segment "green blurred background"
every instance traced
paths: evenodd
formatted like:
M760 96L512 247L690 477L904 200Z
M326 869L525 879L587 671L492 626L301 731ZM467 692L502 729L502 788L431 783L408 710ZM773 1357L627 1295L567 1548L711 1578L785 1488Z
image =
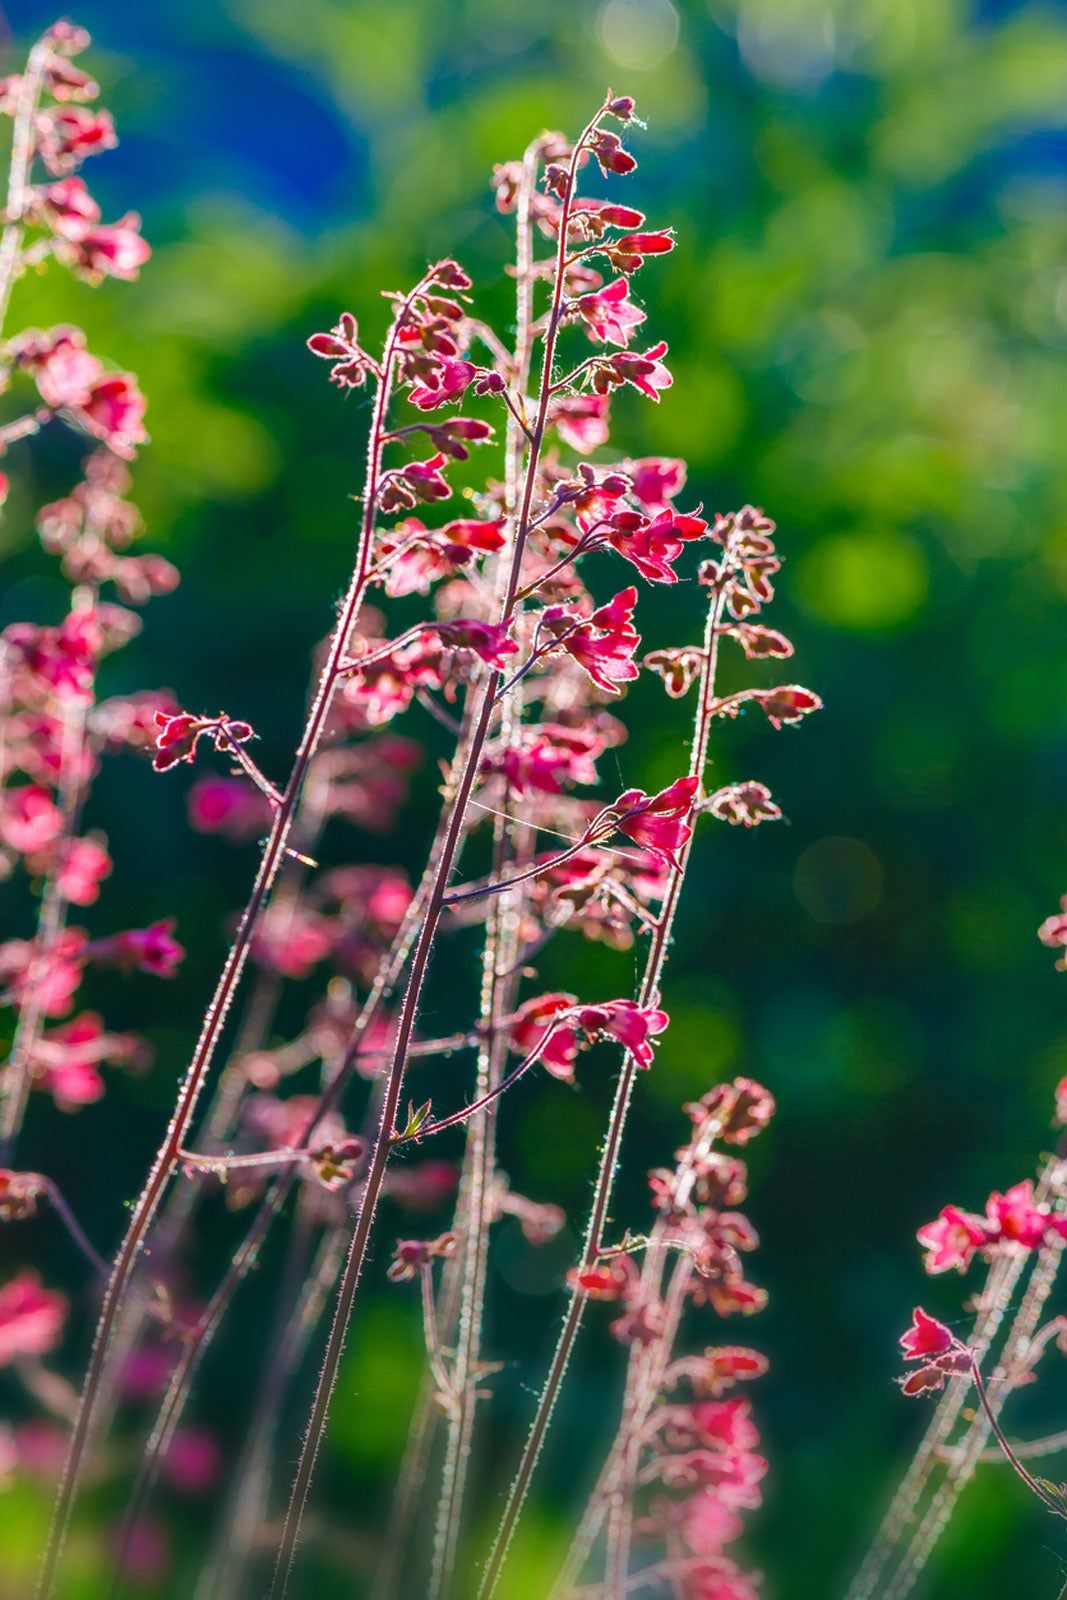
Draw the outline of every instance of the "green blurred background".
M958 1317L960 1281L925 1282L913 1230L948 1200L979 1208L987 1191L1028 1175L1048 1142L1053 1086L1067 1067L1067 986L1033 932L1067 886L1067 406L1062 361L1067 335L1067 9L984 0L298 0L83 0L74 15L97 39L92 58L123 143L86 173L109 216L136 206L156 251L139 284L88 290L55 273L19 287L12 322L81 321L95 350L137 371L150 398L151 441L135 471L152 542L183 569L182 588L149 608L144 636L113 664L109 690L167 684L191 707L223 705L261 729L264 765L281 773L297 727L309 656L346 574L366 405L330 389L303 341L347 307L371 333L384 325L380 288L404 285L430 256L454 251L504 316L508 228L491 210L486 175L543 126L575 129L610 82L649 122L626 198L678 232L680 248L641 279L652 336L669 339L676 386L659 407L620 405L617 438L626 450L686 454L693 500L721 510L751 499L776 516L788 562L771 620L797 642L796 678L820 691L827 709L797 733L741 721L718 737L717 772L768 781L788 820L750 835L708 827L699 843L666 989L673 1025L642 1091L619 1213L641 1223L641 1173L675 1146L681 1101L737 1069L770 1085L781 1113L754 1156L753 1214L764 1243L753 1273L773 1297L761 1320L729 1331L773 1356L759 1400L773 1472L748 1544L773 1600L839 1595L925 1419L895 1391L896 1338L916 1300ZM183 787L121 761L99 783L89 820L110 832L119 869L98 913L112 927L176 912L190 956L176 983L99 992L116 1025L143 1025L157 1047L156 1070L72 1119L35 1102L25 1156L63 1179L93 1235L109 1246L159 1133L255 855L188 832ZM377 1521L405 1426L418 1338L410 1294L378 1286L353 1336L318 1490L332 1530L302 1562L302 1594L362 1594L359 1547ZM1054 1596L1067 1568L1067 1541L1013 1479L993 1466L970 1492L927 1577L930 1597ZM515 1268L502 1236L489 1343L509 1364L496 1383L479 1497L490 1527L549 1350L560 1298ZM617 1358L595 1337L584 1348L507 1594L540 1597L586 1464L578 1447L610 1431ZM546 1083L506 1121L504 1163L527 1191L583 1214L605 1084L577 1096ZM57 614L63 591L31 539L31 507L70 480L79 451L59 439L11 457L16 488L0 535L7 575L0 620ZM247 1358L269 1316L270 1253L201 1380L194 1416L219 1420L232 1455L255 1377ZM685 718L643 686L625 707L635 733L620 757L627 781L651 787L679 771ZM547 975L600 996L625 986L629 961L569 939ZM158 1593L183 1597L211 1518L163 1497L178 1563ZM0 1539L15 1569L39 1540L45 1503L20 1488L0 1497ZM78 1266L42 1220L0 1240L11 1260L40 1259L47 1281L77 1279ZM1054 1355L1012 1423L1042 1432L1067 1422L1067 1380ZM644 604L650 645L696 632L702 602L693 584ZM358 840L367 857L416 864L433 797L423 775L401 840ZM37 1L3 8L19 43L52 17ZM474 953L461 941L442 960L440 1011ZM122 1505L119 1483L88 1500L101 1527ZM89 1300L67 1352L72 1372L84 1356Z

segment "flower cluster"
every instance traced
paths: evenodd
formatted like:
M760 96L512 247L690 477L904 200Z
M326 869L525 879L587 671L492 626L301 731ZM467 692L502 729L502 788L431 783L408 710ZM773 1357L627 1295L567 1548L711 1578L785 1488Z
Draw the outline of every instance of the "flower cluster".
M687 1109L693 1123L691 1138L677 1151L674 1166L650 1174L657 1221L644 1241L626 1240L574 1275L578 1290L592 1299L616 1301L619 1311L611 1330L631 1351L621 1430L610 1460L621 1483L608 1510L607 1573L609 1585L628 1572L631 1540L663 1551L640 1569L644 1582L673 1579L680 1592L699 1600L752 1600L756 1582L726 1551L742 1532L741 1512L758 1508L767 1461L758 1453L759 1435L739 1386L766 1371L767 1363L757 1352L741 1347L711 1347L698 1356L677 1353L682 1308L687 1302L721 1316L758 1310L766 1297L745 1281L740 1257L758 1244L750 1222L734 1208L745 1199L745 1163L718 1147L743 1145L768 1124L774 1108L772 1096L753 1080L742 1078L718 1086Z

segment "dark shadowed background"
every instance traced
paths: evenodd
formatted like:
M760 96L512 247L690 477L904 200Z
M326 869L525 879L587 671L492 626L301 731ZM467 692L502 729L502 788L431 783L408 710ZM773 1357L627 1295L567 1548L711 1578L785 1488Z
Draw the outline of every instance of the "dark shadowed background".
M897 1337L916 1301L956 1319L965 1286L924 1280L914 1230L948 1200L979 1209L987 1192L1029 1175L1049 1139L1053 1086L1067 1068L1067 983L1033 933L1067 887L1067 397L1062 376L1067 330L1067 14L1062 7L958 0L389 0L84 0L77 9L123 143L86 174L109 217L135 206L156 251L139 284L86 289L55 272L18 288L13 322L81 321L95 350L135 370L150 398L150 434L134 483L153 543L182 568L182 588L149 607L144 635L114 662L108 690L167 684L192 708L224 705L262 731L262 764L280 774L297 732L309 658L347 573L366 406L331 389L303 341L349 308L371 332L385 324L380 289L404 286L430 257L454 252L502 309L509 231L492 210L486 176L542 126L576 129L609 84L636 97L649 126L626 198L678 233L680 248L641 280L652 336L668 338L676 384L660 406L620 405L617 439L628 451L687 455L693 501L721 511L752 500L776 517L787 562L771 621L797 642L796 678L824 696L825 713L776 737L752 718L720 728L716 772L768 781L788 821L750 834L708 827L698 843L666 989L673 1024L641 1092L618 1213L640 1222L642 1174L678 1141L681 1101L739 1069L773 1089L780 1116L755 1151L751 1212L764 1242L753 1273L772 1293L767 1313L730 1333L762 1345L774 1362L758 1400L772 1466L767 1505L748 1538L771 1600L838 1596L925 1419L894 1387ZM89 819L110 833L119 869L99 908L110 927L175 913L190 958L173 984L100 990L100 1004L153 1038L157 1065L144 1081L112 1076L108 1099L72 1118L35 1101L25 1151L28 1163L62 1175L91 1233L110 1248L159 1136L255 856L186 829L183 775L164 780L127 760L104 772ZM418 1340L412 1295L380 1283L356 1320L316 1499L329 1532L310 1540L299 1594L363 1594L359 1550L377 1522L405 1428ZM1067 1540L1004 1469L992 1465L970 1490L926 1581L931 1600L1056 1594L1067 1564ZM479 1468L484 1525L491 1529L556 1326L558 1292L510 1266L502 1241L489 1345L506 1359ZM585 1343L506 1594L539 1600L587 1465L580 1447L609 1431L617 1353L595 1337ZM546 1081L505 1115L504 1162L528 1192L584 1213L605 1083L575 1095ZM62 439L13 455L0 621L57 614L64 591L32 539L31 507L71 481L79 450ZM204 1373L193 1414L217 1422L231 1457L246 1413L277 1255L269 1253ZM624 708L635 734L619 755L626 781L653 788L680 770L685 716L643 686ZM153 1594L184 1598L210 1526L209 1507L162 1498L175 1564ZM0 1541L14 1584L40 1544L48 1498L16 1487L0 1495ZM614 991L627 960L569 939L546 976L595 995ZM94 1548L121 1505L106 1486L88 1497L69 1595L100 1595ZM1023 1433L1067 1425L1067 1377L1054 1354L1013 1423ZM694 584L643 602L650 645L696 632L702 601ZM418 866L433 799L424 773L398 839L357 841L365 856ZM0 1241L13 1259L40 1258L46 1278L74 1280L77 1266L44 1220ZM444 954L432 1008L473 971L463 941ZM19 46L53 14L37 1L3 8ZM89 1295L65 1356L73 1373L85 1357ZM303 1394L282 1457L287 1479Z

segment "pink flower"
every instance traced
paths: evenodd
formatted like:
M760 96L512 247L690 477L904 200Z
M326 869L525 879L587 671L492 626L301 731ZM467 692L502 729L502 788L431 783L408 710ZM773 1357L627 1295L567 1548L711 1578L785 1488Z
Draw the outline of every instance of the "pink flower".
M200 717L184 712L157 711L154 719L158 729L155 742L156 752L153 762L154 770L162 772L181 762L190 763L195 759L196 749L200 739L206 736L214 743L216 749L225 750L232 744L243 744L253 737L253 730L249 724L222 716Z
M416 1277L433 1259L446 1258L454 1254L456 1246L456 1237L451 1233L445 1233L432 1240L410 1240L398 1242L395 1248L393 1261L386 1274L391 1281L407 1281Z
M48 790L38 785L30 785L10 790L0 798L0 841L16 852L25 855L44 850L58 838L64 827L62 814L54 803Z
M788 658L794 653L792 644L781 632L762 625L739 622L723 630L729 636L739 642L747 659Z
M315 966L329 955L336 942L337 930L327 919L309 911L296 910L280 905L262 920L256 931L253 942L253 954L260 965L288 977L297 979L307 977Z
M101 219L100 209L81 177L71 176L57 181L38 191L37 201L47 222L63 240L78 240Z
M633 331L646 320L646 314L629 301L629 284L625 278L619 278L604 288L579 297L573 304L573 309L582 320L591 339L624 347L629 345Z
M504 545L503 520L457 519L438 529L429 530L417 519L411 518L399 524L379 545L379 554L384 573L384 591L393 598L413 593L428 593L432 583L472 561L479 552L494 552Z
M190 824L196 830L205 833L217 833L237 843L259 836L268 828L271 817L271 806L266 796L246 779L238 777L209 776L194 784L188 794L188 812Z
M1027 1180L1012 1187L1003 1195L995 1192L990 1196L986 1207L990 1239L994 1241L1007 1241L1017 1243L1026 1248L1035 1248L1042 1243L1048 1224L1048 1213L1034 1205L1032 1181Z
M73 415L89 433L104 442L117 455L129 460L135 455L137 446L146 440L147 434L143 425L146 402L132 374L121 373L104 375L92 384L85 401L72 406Z
M914 1308L912 1326L900 1337L899 1344L907 1361L924 1361L929 1358L942 1356L956 1348L958 1342L946 1326L929 1315L921 1308Z
M0 1366L7 1365L20 1356L38 1356L46 1354L57 1344L67 1312L67 1302L63 1296L43 1288L35 1271L23 1270L0 1288Z
M165 978L172 978L185 955L185 949L172 937L176 919L166 917L143 929L129 929L95 942L89 947L90 956L98 962L114 965L128 972L135 970Z
M117 142L112 118L106 111L73 106L62 109L50 108L38 114L38 149L47 170L57 177L72 171L88 156L113 148Z
M674 498L681 492L686 480L686 464L677 458L651 457L626 463L624 469L632 480L633 495L647 512L654 515L671 508Z
M702 1489L687 1499L680 1508L680 1515L682 1536L687 1546L694 1554L709 1555L717 1553L728 1543L737 1538L742 1530L742 1522L735 1512L727 1508L712 1489Z
M953 1269L964 1271L970 1264L977 1250L989 1242L989 1235L983 1219L950 1205L943 1208L937 1219L921 1227L917 1233L918 1242L928 1251L924 1262L925 1270L932 1275Z
M458 619L451 622L430 624L446 647L471 651L492 668L500 670L506 666L507 658L518 652L518 645L510 636L510 624L506 622L495 624L465 619Z
M101 362L86 349L86 339L83 331L68 325L61 325L45 331L28 330L12 343L16 364L33 375L43 402L52 409L82 405L88 401L92 387L103 371Z
M409 395L410 402L422 411L429 411L462 395L478 374L479 370L473 363L463 359L445 356L440 359L428 381L413 388Z
M328 333L316 333L307 340L307 347L319 357L333 362L328 379L344 388L355 388L365 384L370 362L358 344L358 325L354 316L347 312L342 314L337 325Z
M822 708L822 701L818 695L800 686L790 685L755 692L751 696L761 707L773 727L779 729L785 724L797 724L805 715Z
M99 895L99 883L111 872L112 863L108 852L99 841L90 837L71 840L64 848L56 877L57 887L61 895L71 903L80 906L87 906L95 903Z
M673 381L672 376L662 359L668 353L667 342L661 341L643 353L621 352L598 363L593 373L593 387L600 393L607 393L610 388L622 383L630 383L642 393L658 403L659 392L670 387Z
M606 537L612 548L635 566L646 580L652 582L674 583L678 580L672 566L681 554L685 543L703 537L708 526L701 518L666 510L650 521L637 513L626 511L611 516Z
M564 993L548 993L525 1002L514 1015L509 1026L509 1041L513 1050L525 1057L538 1051L540 1061L551 1075L571 1083L574 1077L574 1064L579 1049L575 1029L562 1021L576 1004L576 996Z
M668 253L674 249L676 243L670 231L658 231L626 234L612 241L606 250L614 266L625 273L630 273L639 269L647 256Z
M222 1465L221 1451L216 1434L204 1426L186 1425L176 1431L162 1463L162 1474L171 1487L181 1494L194 1495L205 1493L218 1479Z
M631 1000L614 1000L594 1006L580 1006L575 1013L579 1026L590 1036L608 1036L621 1042L632 1056L639 1067L646 1069L652 1065L653 1057L652 1038L665 1030L669 1020L667 1014L657 1008L643 1007Z
M1067 971L1067 895L1061 900L1061 911L1047 918L1038 929L1038 937L1043 944L1052 949L1062 949L1065 953L1057 963L1057 969Z
M674 867L679 867L675 852L687 843L693 831L684 820L691 810L698 783L697 777L687 776L678 779L663 791L651 797L639 789L627 790L613 804L612 811L619 813L617 829L639 845L664 858Z
M444 452L439 452L428 459L408 463L401 471L402 479L409 485L418 500L429 502L450 497L451 491L441 471L447 461Z
M710 814L733 825L739 825L750 828L766 821L781 819L781 810L773 800L766 786L752 780L727 786L715 793L707 802L707 808Z
M57 249L60 259L69 264L78 275L93 283L99 283L106 277L130 281L138 277L140 268L151 255L151 249L140 233L141 220L137 214L130 212L115 224L93 226L71 233L69 226L63 243ZM69 178L68 183L79 181Z
M637 599L636 587L622 590L585 620L574 622L575 613L567 607L552 607L541 614L541 624L549 633L558 632L559 646L583 668L598 687L611 694L619 694L619 686L638 677L639 670L633 658L641 640L631 622Z
M136 1035L108 1033L97 1013L85 1012L69 1022L42 1035L34 1051L34 1071L40 1086L52 1095L58 1107L67 1113L99 1100L104 1095L104 1083L98 1068L103 1064L126 1065L145 1060L143 1042Z
M502 755L490 759L486 764L489 770L501 769L510 788L519 795L532 791L558 795L564 786L593 784L597 779L595 762L607 746L605 736L593 727L571 728L554 722L525 727L518 742L508 744Z
M572 448L584 454L605 443L608 437L609 398L605 395L582 395L554 398L549 407L548 424L555 426L562 440Z

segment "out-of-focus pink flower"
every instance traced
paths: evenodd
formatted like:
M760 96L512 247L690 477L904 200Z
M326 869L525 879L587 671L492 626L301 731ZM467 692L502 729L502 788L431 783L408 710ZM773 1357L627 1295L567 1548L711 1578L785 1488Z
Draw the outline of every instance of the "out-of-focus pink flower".
M555 397L550 404L548 415L549 424L556 427L561 439L572 448L585 454L605 443L609 434L608 420L610 403L607 395L580 395Z
M432 1159L390 1168L385 1181L385 1191L399 1206L415 1211L432 1211L437 1209L455 1193L458 1183L458 1174L454 1165L445 1161Z
M57 246L57 255L80 276L92 283L100 283L106 276L128 281L137 279L141 267L151 256L151 248L140 232L141 218L131 211L113 225L94 224L72 234L69 223L62 243Z
M85 930L67 927L53 943L47 958L43 959L30 940L12 940L0 945L0 984L8 989L16 1002L22 1004L23 994L31 992L45 1016L57 1016L69 1011L72 998L80 983L87 945Z
M89 953L96 962L116 966L128 972L139 971L165 978L172 978L185 955L185 950L173 937L176 919L164 918L143 929L129 929L96 941L89 947Z
M106 111L75 106L49 108L38 113L38 149L47 170L57 177L73 171L88 156L113 148L117 142L112 118Z
M519 645L510 637L510 623L490 623L466 619L457 619L450 622L429 625L445 646L451 649L470 650L493 669L503 669L507 663L507 658L517 653Z
M146 402L133 375L125 373L103 375L92 384L86 399L72 407L73 415L89 433L102 441L119 456L129 460L136 454L136 447L147 439L147 434L143 424Z
M25 785L9 790L0 797L0 841L19 854L28 855L47 849L62 833L64 824L62 814L47 789L39 785Z
M99 1069L103 1064L126 1065L144 1058L144 1043L135 1035L106 1032L101 1017L93 1012L84 1012L68 1022L41 1035L33 1049L32 1062L35 1084L51 1094L60 1110L70 1113L101 1099L105 1091L104 1082Z
M253 941L253 955L260 965L288 977L298 979L309 975L313 967L328 956L336 941L338 931L327 919L312 912L280 904L263 918L257 928Z
M61 895L71 903L80 906L92 905L98 899L100 881L111 873L112 863L107 850L100 841L91 837L72 840L64 847L56 874L56 886Z
M83 179L72 175L45 186L37 192L34 203L35 211L39 208L44 221L64 240L78 240L100 220L100 208L90 193Z
M200 780L191 787L188 797L188 815L191 826L202 833L218 833L235 842L242 842L263 834L269 826L272 814L270 802L264 794L245 778L212 775Z
M927 1273L936 1274L953 1269L964 1271L970 1264L976 1252L989 1242L989 1231L984 1220L950 1205L942 1209L937 1219L921 1227L917 1233L917 1239L927 1252L924 1264Z
M46 1354L57 1345L67 1312L67 1301L62 1295L43 1288L36 1271L24 1270L0 1287L0 1366L7 1365L20 1356L38 1356Z
M697 1555L709 1555L717 1553L728 1543L737 1538L742 1530L742 1523L736 1513L725 1506L713 1489L702 1489L685 1500L679 1510L679 1518L682 1536L688 1549Z
M554 722L528 726L517 742L508 744L504 751L486 762L487 770L501 770L510 789L519 795L532 791L557 795L565 786L593 784L597 777L595 763L608 744L604 735L593 726L572 728Z
M165 1526L158 1518L142 1514L135 1523L126 1542L124 1556L124 1568L141 1587L157 1586L168 1573L171 1563L170 1537Z
M612 811L618 813L617 829L636 843L667 860L673 866L678 867L676 853L691 837L692 829L684 820L691 810L698 783L696 777L686 776L679 779L653 797L638 789L625 791L612 805Z
M987 1202L988 1233L991 1240L1012 1242L1031 1249L1040 1245L1044 1238L1049 1220L1047 1210L1035 1206L1032 1181L1027 1180L1011 1187L1004 1195L994 1191Z
M624 463L623 468L632 481L634 497L649 514L656 515L672 508L673 501L682 490L686 480L686 463L678 458L650 457Z
M163 1476L170 1486L182 1494L197 1495L205 1493L218 1479L222 1464L222 1454L216 1434L205 1426L187 1425L177 1430L163 1460L161 1470Z
M1044 921L1038 929L1038 937L1043 944L1050 948L1063 950L1064 954L1056 964L1058 970L1067 971L1067 895L1061 900L1061 910Z

